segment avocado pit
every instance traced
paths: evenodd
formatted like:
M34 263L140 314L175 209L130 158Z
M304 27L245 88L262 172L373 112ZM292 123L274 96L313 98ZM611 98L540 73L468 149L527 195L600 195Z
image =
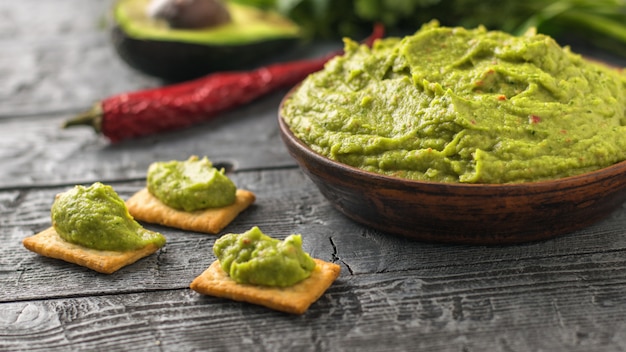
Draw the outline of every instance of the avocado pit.
M153 0L149 5L147 11L148 16L152 18L165 20L171 28L183 28L188 29L214 27L231 22L231 17L229 11L221 1L217 0Z

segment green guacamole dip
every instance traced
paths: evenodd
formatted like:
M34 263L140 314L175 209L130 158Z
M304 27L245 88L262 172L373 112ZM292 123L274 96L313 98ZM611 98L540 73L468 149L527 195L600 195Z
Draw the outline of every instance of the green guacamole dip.
M57 195L51 209L51 214L53 227L60 237L69 242L97 250L126 251L141 248L151 244L161 247L165 245L166 239L162 234L145 229L138 223L134 219L129 213L124 202L110 186L97 182L88 187L76 186L72 189Z
M214 168L210 160L205 157L200 159L196 156L192 156L185 161L156 162L150 165L147 175L147 188L150 193L170 207L188 212L202 209L227 206L235 202L236 198L236 185L224 174L224 170L218 170Z
M213 248L215 254L219 260L222 268L235 282L248 284L285 287L293 285L309 277L315 266L315 262L302 248L302 240L300 235L290 235L282 241L266 236L258 227L254 227L243 234L228 234L223 236L216 241Z
M315 151L334 160L372 172L416 180L470 183L514 183L560 178L599 169L626 160L626 73L588 61L544 35L532 33L519 37L481 27L472 29L442 27L432 21L413 35L402 38L388 38L377 42L372 49L349 40L345 41L345 55L331 60L323 70L309 76L285 103L281 113L295 135Z

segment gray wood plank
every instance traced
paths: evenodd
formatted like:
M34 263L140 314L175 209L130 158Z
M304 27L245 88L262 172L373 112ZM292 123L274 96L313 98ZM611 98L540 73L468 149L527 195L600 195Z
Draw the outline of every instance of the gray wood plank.
M162 81L142 75L123 64L109 42L107 29L101 23L109 10L111 1L63 0L41 4L34 0L26 0L18 6L5 2L0 3L0 16L13 25L0 26L0 47L6 48L0 60L0 189L33 186L84 183L96 180L120 180L142 178L150 162L157 160L183 159L192 154L209 156L214 162L232 166L236 169L252 169L295 165L286 152L278 135L276 122L278 106L286 90L277 92L250 104L222 114L212 121L185 129L112 145L105 138L95 135L89 128L65 130L60 128L63 121L88 108L94 102L114 94L161 85ZM338 48L338 43L321 43L315 46L294 48L292 52L278 54L276 61L305 57L318 56ZM36 16L29 17L29 13L36 10ZM78 12L81 18L72 21Z
M107 140L88 129L72 129L64 130L60 127L66 115L52 114L41 117L6 119L0 121L0 188L83 183L99 180L119 180L143 178L150 163L163 160L185 160L191 155L207 156L215 163L226 165L235 170L269 168L295 165L295 161L290 157L280 139L277 128L277 109L282 96L280 91L261 100L236 110L222 114L214 120L185 129L111 145Z
M0 1L0 45L3 49L0 61L0 118L55 112L75 113L90 106L94 102L112 94L159 85L160 81L136 72L128 67L119 59L112 46L108 29L108 18L112 1L59 0L51 1L21 0L19 6L10 1Z
M303 316L291 316L256 306L200 295L187 289L125 294L5 303L0 304L4 314L0 321L0 350L149 350L180 351L206 350L219 351L270 351L287 350L322 351L397 350L458 351L619 351L626 345L626 332L624 328L626 300L622 297L623 284L597 277L583 283L577 280L555 283L552 276L522 279L517 286L502 287L497 276L470 284L462 281L429 278L418 270L374 275L364 274L340 278ZM449 290L427 290L436 281L449 286Z
M309 351L422 350L427 351L626 351L626 229L626 207L620 208L604 221L576 233L541 242L509 246L464 246L418 242L378 232L354 223L335 211L297 167L284 148L277 133L276 113L283 91L192 128L113 145L86 129L60 130L61 121L109 95L164 84L128 68L111 48L105 19L113 0L0 1L0 167L0 350L57 351L75 350L252 351L302 350ZM211 250L215 236L145 224L167 235L168 244L162 251L108 276L70 264L39 256L24 249L20 240L50 226L49 209L55 194L79 183L110 182L124 199L143 186L146 169L152 161L187 158L190 154L205 155L229 169L237 185L257 193L257 202L226 228L224 232L241 232L255 226L280 239L292 233L302 233L306 250L316 257L342 265L341 277L304 316L291 316L256 306L198 295L187 287L215 258ZM329 45L312 47L292 54L314 56L328 51ZM590 49L589 54L614 63L626 62Z
M168 84L162 80L142 74L126 65L116 53L111 41L110 30L112 25L111 12L114 0L58 0L41 2L37 0L20 0L19 6L7 0L0 2L0 46L3 50L0 61L0 120L25 116L63 114L69 117L89 108L96 102L113 95ZM338 40L313 45L297 44L258 64L260 65L290 60L321 56L340 48L343 44Z
M625 243L623 233L626 209L619 209L611 218L584 231L547 241L522 245L497 247L445 245L418 242L374 231L354 223L335 211L298 169L267 171L242 172L231 175L239 187L252 190L258 197L256 204L235 220L225 231L238 233L256 225L274 236L283 237L291 233L303 233L305 249L316 257L341 263L344 269L342 277L376 274L384 277L390 273L417 272L425 281L418 287L422 294L453 293L453 286L466 287L459 294L472 294L482 290L499 289L520 293L534 291L534 282L544 282L544 290L560 290L561 286L587 286L586 280L596 280L624 287ZM49 226L49 208L54 195L63 188L44 188L33 190L0 192L3 215L0 226L8 241L0 251L0 282L5 289L0 294L0 301L86 296L102 293L136 292L144 290L182 289L214 259L211 249L215 236L187 232L146 224L169 237L166 249L110 276L101 275L76 266L30 253L21 247L21 239ZM142 181L113 184L124 199L143 186ZM65 281L62 286L54 278Z

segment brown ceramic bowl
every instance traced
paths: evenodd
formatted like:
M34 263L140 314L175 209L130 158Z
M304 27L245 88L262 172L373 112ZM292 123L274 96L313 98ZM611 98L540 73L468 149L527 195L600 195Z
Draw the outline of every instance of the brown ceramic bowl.
M386 176L361 170L329 159L313 151L293 134L281 116L279 116L279 127L282 138L288 150L305 173L334 207L350 219L380 231L426 241L475 244L506 244L540 240L567 233L586 227L604 218L626 201L626 161L600 170L581 175L548 181L514 184L457 184L416 181Z

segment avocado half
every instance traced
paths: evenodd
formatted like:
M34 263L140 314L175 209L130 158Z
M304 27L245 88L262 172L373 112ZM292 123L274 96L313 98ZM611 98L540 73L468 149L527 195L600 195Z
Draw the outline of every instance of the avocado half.
M114 46L121 58L132 67L147 74L171 81L181 81L199 77L212 72L252 68L262 61L295 45L301 38L300 28L294 23L276 13L231 2L224 2L233 21L219 26L197 29L187 29L171 28L166 21L149 17L146 11L151 0L119 0L114 4L112 34Z

